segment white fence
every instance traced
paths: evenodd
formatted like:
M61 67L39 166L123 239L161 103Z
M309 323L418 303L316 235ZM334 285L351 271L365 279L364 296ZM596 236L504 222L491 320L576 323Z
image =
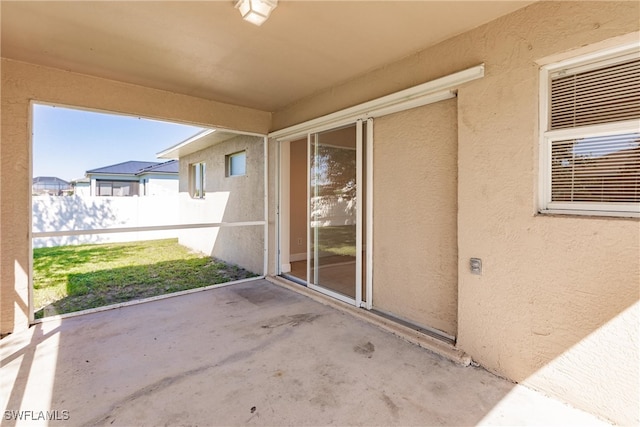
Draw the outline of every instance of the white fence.
M312 210L311 215L314 219L311 223L311 227L342 226L345 225L356 225L356 212L355 199L349 199L338 196L318 196L311 198L311 202Z
M175 194L170 196L118 197L65 196L34 196L32 206L33 232L43 232L77 230L83 230L170 225L179 223L179 195ZM162 230L158 231L137 232L33 238L33 248L56 246L75 245L89 243L124 242L178 237L178 230Z

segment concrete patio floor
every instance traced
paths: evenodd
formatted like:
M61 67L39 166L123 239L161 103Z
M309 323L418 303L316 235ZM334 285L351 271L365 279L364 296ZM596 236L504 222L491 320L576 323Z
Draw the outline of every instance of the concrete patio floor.
M59 411L51 414L69 420L49 421L48 425L319 425L603 425L595 417L495 376L480 368L460 366L349 314L263 280L259 280L82 316L44 322L0 341L2 347L0 377L3 410L35 411L17 414L37 419L40 411ZM5 411L2 425L15 425ZM23 425L40 425L48 422L22 421Z

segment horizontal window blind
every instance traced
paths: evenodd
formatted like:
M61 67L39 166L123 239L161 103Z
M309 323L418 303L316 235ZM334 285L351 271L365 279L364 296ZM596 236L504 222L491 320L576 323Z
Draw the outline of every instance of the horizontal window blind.
M633 59L590 70L573 73L569 70L554 73L551 77L550 88L551 103L550 108L550 130L607 123L635 119L640 119L640 59Z
M604 202L625 203L640 203L640 132L627 134L580 138L551 141L551 202L583 202L600 203Z

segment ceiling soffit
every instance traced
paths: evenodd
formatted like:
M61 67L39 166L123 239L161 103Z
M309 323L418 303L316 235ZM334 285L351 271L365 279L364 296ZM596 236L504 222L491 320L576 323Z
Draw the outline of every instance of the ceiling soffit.
M160 1L116 2L48 1L12 2L2 1L2 56L8 58L252 108L273 112L322 90L359 76L525 6L531 2L438 1L386 2L352 1L328 2L300 1L282 1L265 24L258 28L242 20L232 1Z

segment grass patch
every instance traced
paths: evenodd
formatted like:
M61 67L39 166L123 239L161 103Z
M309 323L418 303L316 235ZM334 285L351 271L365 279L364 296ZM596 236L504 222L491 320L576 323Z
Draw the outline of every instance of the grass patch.
M168 239L142 242L67 246L33 249L34 296L35 318L41 318L50 315L68 313L113 304L252 277L257 275L241 268L191 251L178 243L177 239Z
M356 253L356 228L354 224L349 226L336 226L318 227L318 249L322 252L342 256L348 256L355 257Z

